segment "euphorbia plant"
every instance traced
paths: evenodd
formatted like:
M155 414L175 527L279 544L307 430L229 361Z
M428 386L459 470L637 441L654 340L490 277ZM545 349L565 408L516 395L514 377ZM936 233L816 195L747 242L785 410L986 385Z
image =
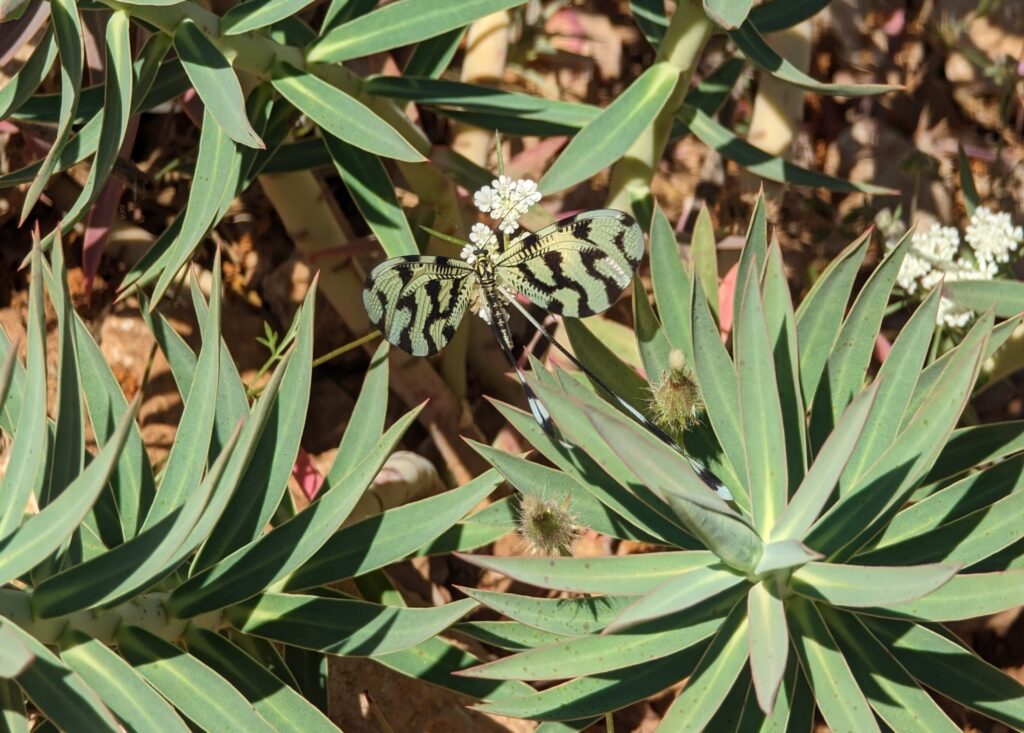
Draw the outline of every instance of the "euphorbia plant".
M810 729L816 707L833 731L959 730L927 689L1016 729L1024 725L1024 687L965 648L942 624L1001 611L1024 603L1024 524L1020 520L1024 497L1017 423L956 429L982 364L1020 319L994 326L991 312L980 316L960 345L926 364L941 292L933 290L906 324L877 373L870 373L872 350L908 242L894 247L847 309L854 278L869 245L867 235L842 252L794 312L777 242L768 247L762 201L755 211L738 271L730 355L707 302L717 285L691 278L664 217L656 212L652 226L652 264L660 322L638 288L635 310L640 355L649 377L670 373L670 351L682 351L707 408L704 422L680 421L684 440L727 483L734 501L723 501L700 480L686 459L639 428L586 385L564 373L534 372L535 386L566 441L551 440L514 407L500 409L557 470L486 449L487 458L521 491L570 492L578 520L617 537L647 540L669 551L607 558L466 558L524 583L559 591L562 597L545 599L470 590L468 594L510 619L466 631L518 652L462 673L486 679L568 680L531 695L481 705L486 711L543 720L569 720L601 715L686 680L659 728L666 731ZM585 329L572 328L579 358L605 364L604 375L644 409L649 395L639 374L612 358Z

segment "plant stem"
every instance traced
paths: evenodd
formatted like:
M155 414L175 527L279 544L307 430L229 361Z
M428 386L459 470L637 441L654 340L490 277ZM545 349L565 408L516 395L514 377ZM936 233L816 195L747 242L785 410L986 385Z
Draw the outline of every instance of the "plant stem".
M681 0L672 16L668 29L657 53L656 62L666 61L678 70L679 76L671 96L654 120L633 143L613 170L607 203L608 207L628 211L631 207L631 201L646 195L655 169L665 150L675 114L683 101L704 46L715 26L706 15L700 0Z

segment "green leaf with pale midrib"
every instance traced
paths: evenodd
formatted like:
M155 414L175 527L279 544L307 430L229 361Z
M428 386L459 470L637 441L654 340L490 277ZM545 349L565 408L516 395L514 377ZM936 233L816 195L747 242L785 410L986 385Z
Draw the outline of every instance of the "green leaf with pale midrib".
M940 588L920 598L904 603L881 607L873 607L865 611L871 615L939 622L955 621L979 618L1024 605L1024 567L999 572L962 574L955 576Z
M124 624L118 628L115 640L122 655L161 694L202 729L227 733L274 733L274 729L254 709L234 686L194 656L140 628Z
M137 594L172 572L198 544L201 538L193 538L193 530L203 519L203 513L217 488L225 465L234 445L229 443L200 485L182 505L132 539L107 552L52 576L34 588L31 596L33 609L37 616L44 618L67 614L76 611L125 600Z
M24 223L55 170L56 165L72 131L72 122L80 99L84 59L83 30L77 6L73 0L54 0L50 4L50 14L60 56L60 91L61 99L57 130L49 149L25 196L21 211L21 223Z
M830 628L834 631L853 674L875 712L894 730L956 733L960 728L949 719L932 697L918 686L910 675L879 640L852 615L825 607L822 612Z
M186 207L180 218L180 229L169 245L169 249L156 261L160 266L159 277L153 291L149 309L154 309L168 289L181 268L189 261L193 252L209 229L216 221L226 192L233 192L241 161L241 156L235 145L214 120L210 108L206 106L200 138L198 157Z
M134 425L134 419L139 403L137 398L135 403L124 412L116 429L100 452L60 495L40 512L33 515L0 545L0 580L6 583L39 565L70 536L82 521L99 496L120 454L130 430Z
M432 0L400 0L334 28L322 36L309 51L308 61L315 63L343 61L417 42L466 25L486 15L522 4L525 0L468 0L440 5Z
M358 148L380 156L408 162L422 162L425 158L418 150L387 122L356 98L312 74L300 71L284 63L276 71L271 80L274 88L292 104L320 126L325 132Z
M191 18L185 18L174 31L174 46L183 67L202 101L214 120L232 140L249 147L264 148L264 143L253 129L245 113L245 100L239 80L230 64L217 47Z
M414 411L403 417L340 485L323 495L306 510L235 551L213 566L195 575L175 590L167 602L168 613L183 618L218 609L253 596L298 568L328 541L370 484L419 411Z
M5 120L28 100L46 77L57 56L57 44L52 27L47 27L42 37L38 40L32 53L28 59L15 75L8 79L0 92L0 120Z
M209 630L193 626L188 628L185 638L187 649L198 659L223 677L252 703L257 713L265 719L280 733L329 733L338 730L325 715L296 691L283 682L257 660L251 657L224 637Z
M398 651L420 643L442 631L477 606L475 601L467 599L432 608L398 608L357 600L268 593L227 609L226 616L230 623L241 631L290 645L346 656L367 656Z
M602 714L625 707L665 689L691 673L706 649L707 643L699 643L691 647L659 659L589 677L580 677L526 696L492 701L476 705L474 709L491 714L545 721L571 720L590 715Z
M919 683L958 703L1003 723L1012 729L1024 729L1024 685L987 663L959 644L936 631L916 624L865 617L861 617L865 624Z
M728 31L729 37L749 61L764 71L781 80L803 89L821 94L852 97L881 94L899 89L901 87L885 84L833 84L817 82L791 63L778 55L765 41L752 21L748 20L737 29Z
M154 691L126 661L105 644L73 629L68 629L61 638L61 659L93 688L131 733L145 733L150 730L162 733L186 733L190 730L164 698Z
M860 608L870 606L904 603L925 596L945 584L959 569L958 565L936 563L923 565L887 566L854 565L812 562L792 572L791 579L792 588L802 595L834 605Z
M687 610L643 623L619 634L589 635L530 650L496 660L459 673L466 676L499 679L552 680L610 672L633 665L660 659L698 644L713 635L722 624L728 612L736 605L737 592L726 592L703 602Z
M678 82L680 72L668 62L660 62L650 67L605 109L575 136L544 175L539 184L540 190L546 194L557 192L588 178L614 162L624 154L630 145L667 103Z
M29 292L26 375L22 403L8 463L0 484L0 540L6 539L13 533L21 522L25 507L33 487L41 484L47 456L48 436L46 405L46 333L42 273L42 259L39 244L35 242L33 248Z
M680 573L713 564L718 561L713 553L702 551L691 551L578 559L548 558L504 558L474 555L458 555L463 559L475 565L492 570L524 583L543 588L583 593L631 594L636 595L647 592Z
M314 555L282 581L282 587L292 590L324 585L368 572L405 558L452 526L499 484L500 478L496 471L488 471L461 487L433 497L410 503L368 518L336 532Z

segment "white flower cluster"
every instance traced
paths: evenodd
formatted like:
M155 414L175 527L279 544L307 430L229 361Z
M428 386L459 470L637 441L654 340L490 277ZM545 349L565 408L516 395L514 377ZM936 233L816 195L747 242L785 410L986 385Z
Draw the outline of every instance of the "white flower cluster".
M498 222L497 228L506 235L512 235L519 227L518 221L533 205L539 202L542 196L535 181L528 179L515 179L501 174L490 186L484 186L474 194L474 204L482 213L489 214L491 219ZM475 223L469 233L470 243L466 244L461 251L461 258L472 266L483 256L494 257L498 251L499 243L497 233L485 223ZM469 307L487 323L491 323L493 315L481 293L477 290Z
M995 213L984 207L977 207L965 232L964 239L973 251L976 259L981 263L991 266L1009 261L1011 253L1016 251L1024 241L1024 227L1014 226L1008 212Z
M1014 227L1007 213L995 213L985 207L978 207L972 216L963 238L967 251L963 249L960 235L957 229L936 224L928 232L915 232L911 238L910 247L897 278L898 285L910 295L929 291L941 283L962 280L991 280L997 273L1000 265L1010 261L1011 256L1024 242L1024 227ZM968 324L974 315L973 311L960 306L948 298L941 297L936 322L952 328L962 328ZM890 235L885 242L890 249L896 245L897 240Z
M502 174L488 186L484 186L474 194L474 204L481 212L489 214L492 220L498 221L498 228L506 234L513 234L518 227L518 220L535 204L539 202L542 196L535 181L528 179L514 179Z

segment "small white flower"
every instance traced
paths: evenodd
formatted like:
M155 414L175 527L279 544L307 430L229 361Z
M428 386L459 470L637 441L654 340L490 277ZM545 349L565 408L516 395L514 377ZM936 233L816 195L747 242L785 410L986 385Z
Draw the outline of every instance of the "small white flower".
M965 232L965 240L974 252L979 263L1007 263L1010 259L1010 253L1016 251L1024 241L1024 229L1020 226L1014 227L1010 215L1004 212L994 213L986 207L977 207Z
M488 186L484 186L474 194L474 204L482 213L488 213L494 205L495 201L495 190Z
M471 265L475 264L477 257L477 247L471 244L466 244L461 251L460 256L466 262Z
M469 240L479 247L490 248L496 245L496 236L493 230L483 223L475 223L470 230Z
M492 181L490 186L484 186L474 194L474 203L480 211L489 215L491 219L499 222L499 228L503 233L511 235L518 227L518 219L542 198L536 183L529 179L513 179L508 176L502 175Z
M962 307L946 297L940 297L940 300L937 312L936 323L940 325L944 325L949 328L963 328L971 321L975 314L972 310Z

